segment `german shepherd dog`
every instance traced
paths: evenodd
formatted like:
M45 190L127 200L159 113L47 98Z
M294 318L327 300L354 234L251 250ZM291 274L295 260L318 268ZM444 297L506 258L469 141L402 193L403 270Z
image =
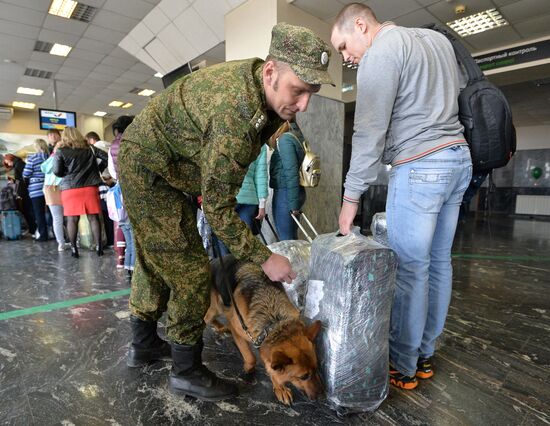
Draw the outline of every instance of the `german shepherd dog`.
M259 266L249 263L238 263L236 268L233 295L234 300L248 329L249 335L243 329L233 305L229 306L224 305L220 292L215 289L216 285L212 286L210 307L205 316L205 323L211 325L220 332L227 330L216 319L217 315L224 314L228 323L228 328L243 358L245 375L250 375L255 371L256 358L250 346L253 341L259 346L259 354L272 381L274 393L279 401L287 405L291 404L293 400L292 392L286 384L290 383L305 393L310 400L315 400L322 392L322 385L318 372L318 364L314 344L314 340L321 327L320 320L307 327L300 319L298 310L289 299L281 283L271 281L265 275Z

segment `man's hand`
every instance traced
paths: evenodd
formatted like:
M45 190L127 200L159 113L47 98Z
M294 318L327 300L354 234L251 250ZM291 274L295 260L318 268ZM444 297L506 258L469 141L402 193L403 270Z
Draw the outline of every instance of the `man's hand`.
M289 261L286 257L275 253L272 253L268 260L261 265L264 272L270 280L274 281L285 282L290 284L297 274L293 271Z
M265 216L265 208L259 208L258 213L258 215L254 218L257 220L262 220Z
M347 235L351 232L351 228L358 209L358 204L354 203L343 202L339 218L339 230L342 235Z

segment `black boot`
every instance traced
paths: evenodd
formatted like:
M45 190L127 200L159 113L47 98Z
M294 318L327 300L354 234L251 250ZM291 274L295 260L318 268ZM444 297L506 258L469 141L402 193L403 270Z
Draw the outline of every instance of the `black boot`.
M217 401L230 398L237 395L237 389L235 385L218 377L203 365L201 359L203 345L202 340L194 345L181 345L172 343L172 358L173 362L170 377L170 388L173 393L194 397L201 400L212 401Z
M75 244L71 244L71 256L75 258L79 258L79 254L77 246Z
M127 358L127 367L140 367L145 365L150 362L160 360L169 360L171 355L170 344L159 337L157 333L157 321L144 321L134 316L130 316L130 322L133 335L133 339L128 351Z
M98 256L103 256L104 253L102 243L99 243L97 246L97 251L96 249L97 255Z

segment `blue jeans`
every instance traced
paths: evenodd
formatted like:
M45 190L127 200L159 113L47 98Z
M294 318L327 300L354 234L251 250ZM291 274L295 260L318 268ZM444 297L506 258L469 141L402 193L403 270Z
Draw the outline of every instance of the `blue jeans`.
M297 240L297 235L298 227L291 216L287 195L287 191L286 187L281 189L274 189L273 194L272 207L274 224L279 238L281 241L288 240ZM305 190L300 187L300 209L305 202Z
M429 358L434 354L436 338L442 333L451 297L452 280L451 250L457 223L459 210L463 195L471 179L472 169L469 147L455 146L416 161L393 168L390 175L386 208L389 244L398 256L397 282L391 316L390 343L390 363L404 375L415 376L418 358Z
M135 260L135 247L134 243L133 232L130 222L120 222L119 227L123 232L126 244L125 248L124 261L124 269L130 270L134 270Z

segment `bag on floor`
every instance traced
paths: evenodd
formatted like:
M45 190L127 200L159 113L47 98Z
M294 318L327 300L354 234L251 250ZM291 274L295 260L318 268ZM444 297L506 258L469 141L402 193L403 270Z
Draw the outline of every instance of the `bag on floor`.
M459 110L459 119L464 127L464 136L470 147L474 171L489 171L506 165L516 151L516 131L513 124L511 108L503 92L487 79L469 52L451 33L435 24L430 24L425 26L446 36L451 43L458 61L466 70L468 77L467 85L461 92L458 98Z
M17 210L17 204L16 197L15 184L9 183L4 186L0 192L0 210L4 211L9 210Z
M2 211L1 214L2 229L2 233L5 239L10 240L17 240L21 238L21 220L18 211L14 210L8 211Z
M126 211L124 207L121 189L120 185L117 183L116 185L109 189L106 195L106 201L108 212L110 219L116 222L125 222L129 219Z
M389 333L390 315L394 290L397 266L396 256L392 250L359 233L359 228L355 228L348 236L341 236L334 233L321 235L313 240L311 251L310 274L306 296L305 318L322 321L323 329L317 339L317 350L322 377L326 390L327 399L331 407L341 413L372 411L379 407L388 394Z
M87 215L81 215L79 221L78 225L79 243L81 248L92 249L94 248L94 240L90 224L88 220Z

